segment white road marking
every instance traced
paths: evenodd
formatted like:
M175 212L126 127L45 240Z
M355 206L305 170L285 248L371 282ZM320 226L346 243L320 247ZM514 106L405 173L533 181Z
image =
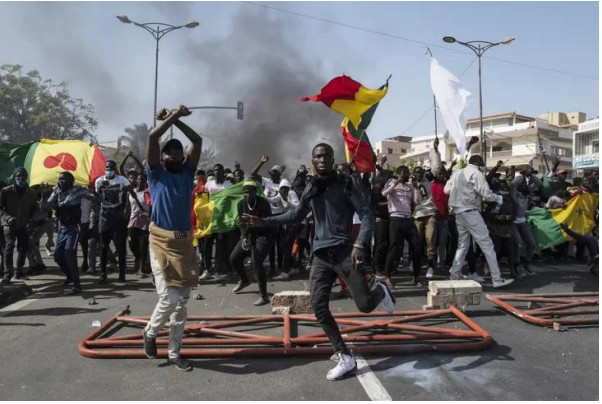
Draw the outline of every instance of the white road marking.
M356 376L369 397L373 401L392 401L392 399L388 392L374 373L364 358L360 355L355 355L357 366Z

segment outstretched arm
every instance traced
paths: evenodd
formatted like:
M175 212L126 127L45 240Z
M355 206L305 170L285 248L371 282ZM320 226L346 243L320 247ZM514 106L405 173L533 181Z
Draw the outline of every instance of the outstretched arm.
M149 135L149 139L147 147L147 153L146 157L147 163L152 170L160 165L160 148L159 139L168 129L181 115L180 109L174 111L170 111L164 108L157 113L157 119L161 121L160 125L152 129Z
M139 170L139 174L140 173L144 174L144 169L143 165L137 157L132 153L131 158L133 159L137 166Z
M187 160L190 167L196 170L200 158L202 147L202 138L192 129L187 125L178 119L174 123L191 142L192 143L192 147L188 154L188 158ZM184 106L179 106L180 116L187 116L192 113Z
M269 156L263 154L260 160L256 166L253 169L250 174L251 177L255 177L258 173L262 166L268 161L269 161Z

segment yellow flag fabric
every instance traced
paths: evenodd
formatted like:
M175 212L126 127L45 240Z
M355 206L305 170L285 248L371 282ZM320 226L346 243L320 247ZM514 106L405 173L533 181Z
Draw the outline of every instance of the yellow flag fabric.
M564 209L555 209L551 210L551 214L556 222L566 224L572 230L580 234L589 234L595 226L595 213L599 200L599 193L584 193L575 196L568 201ZM575 241L563 231L564 238L568 241Z
M76 184L85 186L92 183L99 176L104 174L105 159L97 146L92 146L87 142L79 140L62 140L42 139L32 146L29 151L26 164L29 168L30 185L34 185L42 183L47 183L53 186L57 184L59 174L64 171L68 171L74 176Z
M375 104L379 102L387 94L388 88L386 86L381 89L377 89L375 90L360 86L355 95L355 99L351 100L347 99L335 99L330 106L330 108L338 112L349 119L356 128L359 127L362 119L362 115Z
M208 194L204 193L196 198L193 208L195 212L196 216L196 230L194 236L195 240L196 239L204 237L211 235L212 225L212 221L213 213L215 209L215 202L209 200Z

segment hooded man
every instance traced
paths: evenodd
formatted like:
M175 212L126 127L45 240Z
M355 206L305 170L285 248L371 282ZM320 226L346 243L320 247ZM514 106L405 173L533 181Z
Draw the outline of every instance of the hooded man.
M3 228L3 232L5 240L4 257L4 272L2 282L4 284L9 284L14 273L16 279L28 279L23 270L28 249L29 239L26 227L37 214L40 209L36 192L30 189L28 183L28 172L22 167L16 167L13 173L14 184L0 189L0 222ZM17 265L16 274L13 262L13 252L16 244L17 248Z
M73 285L72 289L66 292L69 294L76 294L81 293L80 277L79 270L77 263L77 252L78 240L80 229L79 225L82 217L82 198L90 198L94 200L95 196L85 188L73 185L75 180L73 176L70 172L66 171L59 174L58 184L54 189L47 203L48 207L54 209L59 222L59 228L54 256L55 261L66 276L65 285Z

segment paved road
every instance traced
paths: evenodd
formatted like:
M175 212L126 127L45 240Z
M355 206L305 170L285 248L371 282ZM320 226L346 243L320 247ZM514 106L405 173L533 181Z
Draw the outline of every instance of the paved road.
M156 295L151 281L134 279L125 285L98 285L90 275L83 278L84 296L63 296L62 278L56 268L29 282L37 291L33 296L0 310L0 397L6 400L335 400L368 400L373 399L412 400L599 400L599 335L597 327L576 329L559 332L525 323L492 307L488 300L467 310L469 316L491 333L497 343L484 352L444 354L433 353L385 357L365 356L366 366L355 376L336 382L328 382L324 375L333 364L325 356L312 357L193 359L195 371L183 373L164 366L163 360L100 360L84 358L77 351L78 342L93 329L93 320L104 321L126 304L130 304L133 315L149 315L156 302ZM587 272L584 266L567 262L534 268L538 275L505 292L516 293L598 291L598 279ZM210 284L202 286L193 293L201 293L205 300L190 300L189 314L269 314L269 306L254 308L255 293L232 295L232 282L226 285ZM401 272L395 291L399 309L421 309L426 302L426 290L409 286L409 273ZM269 292L305 289L308 281L302 279L286 282L269 282ZM331 303L333 311L356 311L351 300L338 300ZM88 305L92 296L98 304ZM256 292L256 285L248 289Z

